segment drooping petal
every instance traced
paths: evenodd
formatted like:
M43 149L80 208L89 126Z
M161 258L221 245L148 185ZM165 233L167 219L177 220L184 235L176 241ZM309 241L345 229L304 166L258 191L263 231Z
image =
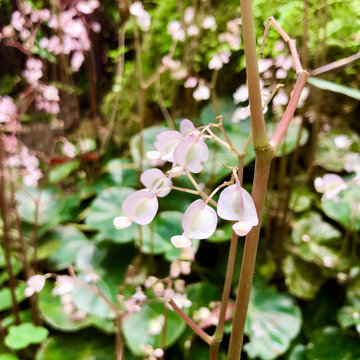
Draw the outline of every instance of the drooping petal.
M253 226L250 222L246 221L239 221L234 224L232 228L238 236L244 236L248 234L252 228Z
M119 216L115 218L114 217L113 224L116 229L124 229L130 226L132 222L130 218L126 216Z
M173 130L169 131L166 131L158 135L155 144L156 149L161 153L161 156L163 160L171 162L174 162L173 152L175 148L183 138L183 137L178 131L174 131Z
M171 237L171 241L173 245L177 248L186 248L191 247L192 242L191 241L189 238L183 235L176 235Z
M191 204L186 210L182 219L182 225L185 234L188 238L193 239L207 239L215 232L217 224L217 216L215 211L202 200L198 199Z
M164 197L169 194L171 190L172 182L161 170L155 168L144 171L140 178L141 183L152 193L159 197Z
M221 192L218 203L217 212L220 217L226 220L240 221L244 221L248 222L254 226L258 224L258 219L256 209L252 198L248 192L240 186L241 185L237 183L230 186Z
M197 137L188 136L179 143L174 150L174 158L177 163L182 166L189 171L195 173L199 173L203 168L202 163L207 161L209 157L209 151L207 146L203 140Z
M146 189L142 189L131 194L126 198L122 204L122 211L133 221L140 225L146 225L150 223L156 215L158 208L158 202L157 197Z
M183 119L180 124L180 131L183 136L187 136L188 135L195 130L195 127L192 122L188 119Z

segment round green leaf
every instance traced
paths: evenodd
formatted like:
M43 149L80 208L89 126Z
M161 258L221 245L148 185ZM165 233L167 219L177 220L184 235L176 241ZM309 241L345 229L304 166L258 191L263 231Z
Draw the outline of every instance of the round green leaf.
M350 130L334 129L329 131L323 132L319 134L318 139L317 149L315 154L315 158L316 164L330 171L339 172L343 170L345 165L344 158L347 153L352 152L360 152L360 139L358 135L354 132ZM335 139L339 136L346 136L350 143L350 148L340 148L336 146Z
M38 296L39 298L39 306L42 317L48 325L55 329L68 332L77 331L92 325L88 318L82 320L74 321L72 318L71 314L65 312L59 296L55 296L51 295L52 287L48 280L45 286Z
M164 314L165 306L163 303L151 303L143 306L141 310L132 314L124 320L123 326L123 330L126 343L131 351L136 355L142 355L141 345L149 344L155 348L161 347L162 334L152 335L149 332L150 321ZM168 314L168 319L166 337L166 342L165 346L167 347L171 345L180 337L186 326L184 321L173 311L169 309Z
M359 337L348 331L345 331L335 327L325 327L314 332L311 340L308 346L307 359L312 360L358 360L360 357L360 344Z
M112 183L117 185L128 186L132 186L137 183L138 173L135 164L131 163L128 159L112 159L106 163L103 169L108 175Z
M49 182L52 183L56 183L67 178L72 172L78 169L80 165L80 161L78 160L74 160L63 164L58 165L52 168L49 174Z
M141 250L145 253L162 254L167 252L171 252L174 247L170 240L173 235L183 234L183 230L181 224L183 213L175 211L163 211L158 214L153 222L146 226L142 226L142 245Z
M85 223L92 228L99 231L105 238L120 243L128 242L138 237L138 232L137 225L133 223L129 228L120 230L116 229L113 224L113 219L118 216L123 215L121 208L123 202L126 197L136 190L126 187L119 188L115 187L111 187L102 191L91 204L88 216L86 218Z
M18 360L20 359L16 356L12 354L3 354L1 355L0 356L0 360Z
M41 347L36 356L36 360L64 360L65 357L68 360L114 360L114 348L113 339L108 339L93 333L82 332L80 337L73 334L70 336L60 336L49 338L42 347Z
M24 349L31 344L36 344L40 343L46 339L49 333L47 329L43 327L39 326L35 326L31 323L24 323L17 326L10 326L8 334L5 338L5 344L10 348L16 350Z
M9 288L4 288L0 290L0 311L3 311L11 308L12 306L12 300L11 293ZM23 301L26 297L24 293L26 287L27 287L26 283L21 283L21 284L17 286L15 290L15 294L16 298L19 303Z
M53 243L54 252L48 256L47 261L50 262L52 268L56 271L66 269L70 264L75 262L76 256L79 250L90 243L84 234L74 226L68 225L66 226L59 226L46 237L46 243Z
M300 330L302 321L301 313L293 298L288 295L278 295L274 287L265 287L259 284L255 284L252 289L251 296L245 328L245 332L249 337L249 343L245 344L244 349L248 354L250 358L273 359L286 352L292 340L296 337Z
M42 190L39 202L38 217L38 224L43 225L54 226L60 222L66 220L71 219L73 215L72 212L75 207L79 205L79 197L76 195L66 197L61 191L56 188L51 188L49 187ZM39 188L28 187L26 190L20 191L17 194L18 209L22 219L30 223L35 223L35 210L36 208L34 199L38 199L39 195Z
M299 298L306 300L311 300L315 296L324 280L322 276L320 268L314 264L305 262L293 255L289 255L284 259L282 269L285 275L285 282L289 292Z

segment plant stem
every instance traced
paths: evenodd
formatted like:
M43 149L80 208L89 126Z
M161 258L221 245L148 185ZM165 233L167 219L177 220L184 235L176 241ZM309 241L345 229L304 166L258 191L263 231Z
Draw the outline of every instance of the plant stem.
M9 235L8 212L8 206L6 197L5 180L5 172L4 165L5 155L3 139L3 135L0 133L0 206L3 224L3 246L5 254L6 265L6 269L8 273L9 279L9 284L12 302L12 309L15 319L16 324L20 324L19 309L18 302L17 302L15 290L16 286L15 278L12 267L11 258L10 240Z
M239 284L237 292L233 325L230 341L228 355L228 360L239 360L241 352L243 340L245 323L254 271L258 244L261 225L261 221L266 191L272 157L273 153L270 146L262 149L255 149L256 153L256 157L254 179L252 195L257 211L259 222L257 226L253 228L246 238L242 262Z
M233 230L232 234L229 253L224 286L221 301L221 305L219 317L218 324L214 333L212 337L212 341L210 345L210 360L217 360L218 356L219 348L222 341L224 330L225 319L228 302L231 289L232 280L233 276L237 250L238 240L237 234Z
M173 307L174 311L183 319L192 330L208 344L211 345L212 337L209 335L204 331L186 314L180 309L174 301L173 299L168 299L169 304Z
M248 86L252 128L254 148L260 148L268 146L268 137L263 115L260 87L258 65L258 59L256 49L256 43L254 23L252 7L252 0L240 0L241 9L243 30L244 46L246 65L246 70Z

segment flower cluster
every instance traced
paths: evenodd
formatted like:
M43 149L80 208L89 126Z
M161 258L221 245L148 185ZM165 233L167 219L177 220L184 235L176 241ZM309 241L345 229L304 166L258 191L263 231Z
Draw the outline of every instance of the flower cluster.
M151 159L155 158L172 163L172 168L166 175L157 168L146 170L139 179L146 189L139 190L129 195L122 204L122 210L126 216L119 216L114 219L114 226L118 229L126 228L134 222L140 225L148 225L154 218L158 209L158 198L168 195L172 188L172 177L185 174L190 177L192 173L200 173L203 169L203 163L209 159L209 151L204 139L203 130L196 129L190 120L184 119L180 125L180 132L173 130L163 132L158 135L155 144L156 151L151 151ZM217 215L226 220L234 221L233 230L240 236L246 235L252 228L258 224L258 219L254 203L248 192L242 188L235 169L232 174L236 182L221 192L216 212L209 204L211 196L204 201L199 199L190 204L183 216L182 220L183 234L172 236L171 241L176 248L189 248L192 244L192 239L206 239L212 236L217 226Z

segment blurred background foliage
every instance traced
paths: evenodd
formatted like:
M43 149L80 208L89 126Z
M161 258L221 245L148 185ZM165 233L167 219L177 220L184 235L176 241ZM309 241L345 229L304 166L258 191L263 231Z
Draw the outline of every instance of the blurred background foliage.
M208 67L209 60L220 51L232 50L231 61L220 69L216 86L217 101L197 102L192 98L192 89L184 88L184 79L176 79L170 70L140 95L134 29L136 25L115 1L105 0L91 17L100 23L102 32L91 35L92 47L80 71L64 77L60 76L59 58L41 48L36 39L32 52L47 64L47 80L60 90L61 112L54 116L31 109L22 117L22 128L18 135L23 144L52 160L40 164L45 176L36 188L18 185L13 198L8 198L11 215L11 263L16 282L15 294L19 305L20 326L11 311L12 301L4 246L0 247L0 300L1 322L0 360L29 359L45 360L70 359L113 359L117 324L111 307L98 295L78 286L72 291L73 309L67 313L60 298L52 295L53 280L49 279L37 298L41 321L35 329L29 301L24 294L26 277L21 256L37 267L37 273L68 274L69 264L74 267L80 280L85 278L89 269L98 276L97 286L115 307L135 295L141 286L149 301L137 312L124 313L121 328L126 346L125 359L142 359L143 344L166 349L165 359L208 359L208 349L173 311L168 314L165 343L161 334L150 334L150 325L167 311L152 289L144 286L146 278L169 279L169 267L182 260L182 254L170 244L170 237L181 232L181 215L194 198L191 194L174 193L160 200L159 212L153 223L139 230L136 224L121 232L113 227L113 218L121 214L121 203L138 185L139 163L145 168L152 166L145 154L153 149L156 135L165 129L164 107L176 124L180 118L189 117L197 126L213 122L217 114L223 114L225 128L234 144L241 150L250 130L250 118L234 123L233 117L237 107L231 96L246 79L242 43L236 51L218 40L219 33L226 31L228 21L241 16L238 1L197 1L155 0L142 2L151 17L150 31L141 33L142 50L141 67L144 79L150 79L171 47L172 39L166 30L170 20L182 21L185 8L193 5L199 13L216 17L217 30L204 32L195 40L189 37L175 48L174 60L179 60L189 75L210 81L213 73ZM273 162L254 283L245 332L244 359L329 360L358 360L360 356L360 261L359 257L360 197L359 170L360 166L359 105L360 62L354 61L317 76L308 86L310 93L304 106L297 110L302 120L292 124ZM359 52L360 1L314 0L254 0L256 33L260 50L265 21L273 15L291 38L295 38L304 67L312 70ZM191 272L179 274L173 278L186 280L184 295L192 302L186 313L193 317L204 307L214 311L220 299L225 274L231 231L229 224L221 223L210 240L196 242L196 261L190 260ZM1 41L0 46L0 95L16 97L25 87L21 74L26 55ZM196 178L208 190L220 184L231 172L221 164L236 165L237 157L209 142L212 154L204 173ZM314 186L314 179L329 173L337 173L347 185L335 198L322 198ZM266 43L264 57L275 61L281 55L289 53L287 48L278 50L279 34L271 27ZM76 159L65 159L58 146L52 150L54 139L60 136L68 138L77 148ZM0 27L9 24L12 12L18 8L16 1L2 0L0 4ZM245 162L244 186L249 189L253 173L254 152L250 146ZM273 131L284 109L270 105L266 117L269 133ZM297 73L290 70L286 79L276 80L273 74L266 84L283 83L286 93L290 94ZM240 241L232 291L234 297L240 269L242 241ZM29 1L35 9L47 8L56 11L56 2ZM231 319L226 325L226 335L220 356L226 360L226 346L231 326ZM139 98L143 98L143 125L139 120ZM191 187L189 182L181 178L176 181L176 186ZM338 146L339 135L345 137L347 146ZM124 31L124 46L119 46L120 31ZM120 77L117 69L123 57L124 67ZM79 142L87 141L86 151L81 152ZM143 155L139 145L143 136ZM21 227L16 226L18 212ZM21 238L25 241L26 249L22 248Z

